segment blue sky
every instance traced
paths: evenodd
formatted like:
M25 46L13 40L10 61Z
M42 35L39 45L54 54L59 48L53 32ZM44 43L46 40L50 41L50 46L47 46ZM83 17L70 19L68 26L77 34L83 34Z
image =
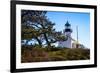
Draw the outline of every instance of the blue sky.
M51 21L55 23L56 25L53 27L57 30L55 31L63 31L65 23L66 23L68 20L71 25L71 27L73 31L71 35L72 35L72 38L76 39L77 35L76 37L76 26L78 26L78 32L79 42L86 46L88 48L90 48L90 14L89 13L85 13L71 12L52 12L48 11L46 15L50 20Z

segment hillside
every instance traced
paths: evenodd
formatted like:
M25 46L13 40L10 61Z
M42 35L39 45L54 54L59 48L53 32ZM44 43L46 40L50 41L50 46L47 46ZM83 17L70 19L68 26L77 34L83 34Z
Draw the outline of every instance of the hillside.
M90 59L90 50L89 49L75 48L71 49L65 48L61 48L55 47L57 48L41 48L37 46L38 47L31 47L33 46L29 47L31 46L24 47L26 46L22 46L21 57L21 61L22 63L33 62L38 62L53 61L65 61L70 60L68 61L75 60L85 60Z

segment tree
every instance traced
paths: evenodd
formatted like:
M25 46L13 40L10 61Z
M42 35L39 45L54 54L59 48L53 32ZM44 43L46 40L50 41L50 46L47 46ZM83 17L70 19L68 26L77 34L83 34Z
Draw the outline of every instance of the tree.
M33 37L36 41L37 39L37 43L38 41L39 45L42 45L42 42L41 41L45 40L47 45L50 46L50 44L48 38L50 32L52 32L52 28L54 24L55 23L53 23L47 19L46 15L45 17L46 11L40 11L26 10L22 10L22 15L21 13L22 17L21 15L22 19L21 17L22 25L22 40L27 40L27 41L32 39ZM43 38L42 40L40 39Z
M22 10L21 13L21 22L22 26L21 24L22 28L22 31L21 29L22 34L21 32L22 41L25 40L27 41L26 44L29 43L27 42L33 39L37 41L40 46L44 45L43 44L44 41L45 43L45 45L50 46L51 46L51 44L56 42L57 41L66 39L58 32L57 33L53 27L55 24L56 23L53 23L48 19L46 15L47 11L38 11L34 10L36 11L32 10Z
M42 44L39 38L40 38L41 33L40 30L41 29L38 25L38 21L37 23L38 18L36 21L36 18L35 17L39 17L39 16L44 14L42 13L46 14L45 13L44 11L43 13L38 11L26 10L22 10L21 15L21 22L22 26L21 24L22 28L22 32L21 30L22 34L21 32L22 36L22 40L26 40L27 42L26 43L27 45L28 41L33 39L38 40L36 41L40 44L38 45L42 45ZM33 18L34 18L35 18L34 20Z

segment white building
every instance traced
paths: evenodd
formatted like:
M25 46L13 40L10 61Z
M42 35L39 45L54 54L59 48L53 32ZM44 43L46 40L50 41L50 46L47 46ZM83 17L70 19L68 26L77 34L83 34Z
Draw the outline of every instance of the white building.
M70 38L71 36L72 31L71 26L67 20L67 23L65 24L65 28L62 34L66 36L67 38L67 40L63 41L59 41L58 44L59 48L60 47L72 48L72 39Z
M79 43L78 40L78 27L77 30L77 40L73 39L71 36L72 31L71 26L67 20L67 23L65 24L65 28L62 34L63 35L68 38L66 39L68 40L63 41L59 41L58 44L59 47L74 48L86 48L84 45Z

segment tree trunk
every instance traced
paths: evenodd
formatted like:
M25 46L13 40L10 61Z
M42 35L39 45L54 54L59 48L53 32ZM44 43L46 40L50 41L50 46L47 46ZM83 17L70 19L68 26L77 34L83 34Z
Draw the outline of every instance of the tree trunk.
M45 40L48 46L51 46L50 42L48 40L46 33L43 33L44 35ZM41 25L43 29L45 29L44 22L45 21L41 20L42 24L39 25Z
M47 37L45 32L44 35L46 42L48 46L51 46L50 42L49 42Z
M37 38L39 37L35 37L35 38L40 46L42 46L42 42Z

